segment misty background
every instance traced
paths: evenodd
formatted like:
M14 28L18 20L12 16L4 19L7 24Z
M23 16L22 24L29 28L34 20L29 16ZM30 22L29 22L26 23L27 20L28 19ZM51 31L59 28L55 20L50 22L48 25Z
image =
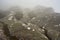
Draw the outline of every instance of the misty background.
M13 6L19 6L23 8L33 8L38 5L49 7L52 7L55 11L56 12L60 12L60 7L59 3L60 5L60 0L0 0L0 9L5 9L5 10Z

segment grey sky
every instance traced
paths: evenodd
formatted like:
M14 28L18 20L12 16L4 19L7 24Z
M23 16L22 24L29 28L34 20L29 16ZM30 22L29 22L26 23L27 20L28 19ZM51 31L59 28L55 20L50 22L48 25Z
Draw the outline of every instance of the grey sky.
M59 3L60 5L60 0L0 0L0 8L7 8L11 6L18 5L25 8L31 8L35 6L40 5L48 7L50 7L55 8L53 9L57 12L60 12L60 7Z

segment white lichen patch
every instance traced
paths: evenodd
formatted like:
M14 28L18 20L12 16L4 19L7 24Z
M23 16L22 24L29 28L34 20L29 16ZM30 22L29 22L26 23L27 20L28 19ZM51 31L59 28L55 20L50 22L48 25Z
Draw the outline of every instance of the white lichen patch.
M35 31L35 29L31 30L34 31Z
M43 26L42 28L44 29L46 27Z
M31 18L34 19L35 19L35 17Z
M46 30L42 29L43 32Z
M54 25L54 27L58 27L60 25Z
M27 25L23 23L22 26L27 27Z
M29 30L32 28L28 27L26 28Z
M27 25L23 24L21 25L25 26Z
M12 20L13 16L12 16L8 18L8 20Z

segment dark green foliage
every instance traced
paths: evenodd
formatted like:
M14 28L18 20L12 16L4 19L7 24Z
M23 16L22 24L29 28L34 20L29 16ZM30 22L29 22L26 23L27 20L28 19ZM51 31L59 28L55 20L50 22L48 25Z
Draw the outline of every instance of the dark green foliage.
M8 11L6 11L0 10L0 19L4 18L5 17L9 14Z
M0 12L0 19L5 17L6 15L2 12Z
M33 11L29 13L28 12L28 16L31 20L33 17L36 17L36 15Z
M23 18L23 13L21 12L16 12L16 14L14 15L17 20L21 20L19 19Z
M9 40L17 40L19 39L15 36L11 36L10 33L8 26L8 25L3 22L0 21L0 23L2 23L3 24L2 29L5 36L9 38Z

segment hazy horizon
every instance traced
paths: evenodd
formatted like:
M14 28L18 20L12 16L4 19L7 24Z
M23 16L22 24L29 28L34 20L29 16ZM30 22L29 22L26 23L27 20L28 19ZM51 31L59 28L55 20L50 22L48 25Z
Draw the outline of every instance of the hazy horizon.
M60 5L59 4L60 0L0 0L0 9L4 9L8 8L12 6L17 6L15 5L20 6L23 8L32 8L38 5L44 6L47 7L52 7L53 8L55 12L59 12L60 14L60 7L59 9Z

